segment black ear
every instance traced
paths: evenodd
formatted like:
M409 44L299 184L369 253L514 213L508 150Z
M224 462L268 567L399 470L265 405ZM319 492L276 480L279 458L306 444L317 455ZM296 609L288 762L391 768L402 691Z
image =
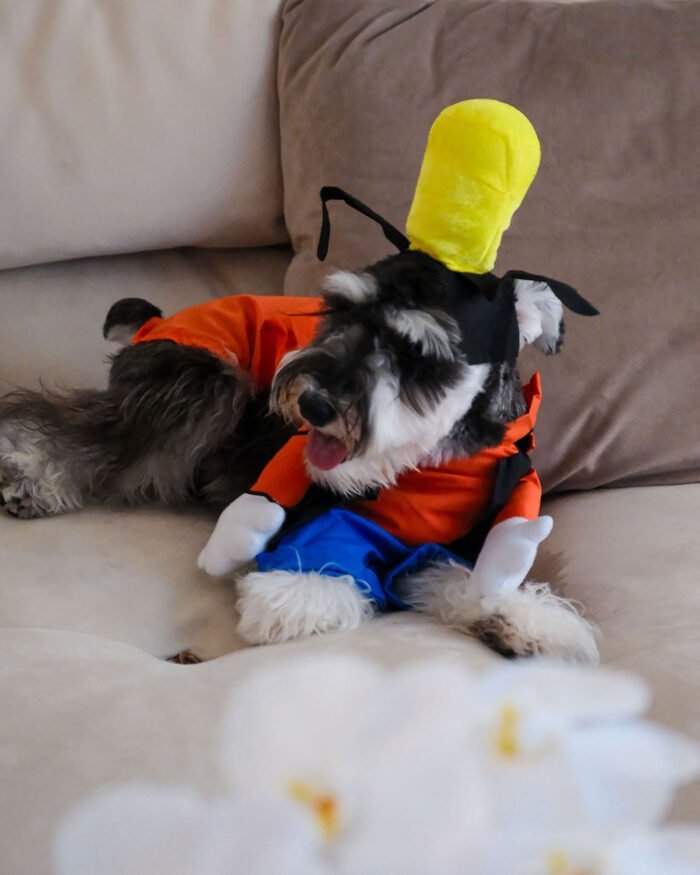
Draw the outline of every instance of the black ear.
M562 344L565 328L563 313L564 306L578 315L591 316L598 315L598 310L572 287L559 281L540 275L519 271L509 271L502 280L512 283L517 317L520 335L520 348L531 343L548 355L558 352Z
M144 299L136 298L126 298L118 301L110 307L103 326L103 337L108 340L125 345L129 344L132 336L150 319L154 317L162 317L162 311L157 307Z
M504 278L519 279L545 283L565 307L578 315L587 316L599 315L599 310L588 301L574 288L562 282L544 276L523 271L514 270L507 273Z
M515 308L520 338L520 349L527 345L532 344L548 355L558 352L561 346L565 329L562 303L547 283L543 280L525 279L520 278L512 280Z

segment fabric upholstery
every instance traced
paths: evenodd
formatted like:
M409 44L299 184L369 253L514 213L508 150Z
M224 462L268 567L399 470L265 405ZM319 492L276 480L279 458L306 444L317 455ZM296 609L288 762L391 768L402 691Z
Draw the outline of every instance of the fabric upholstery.
M332 634L285 645L241 648L233 632L234 617L227 587L202 578L194 563L198 541L205 538L206 524L197 515L142 511L120 514L97 511L36 522L0 518L0 591L4 628L0 629L0 701L7 703L0 726L0 769L4 791L0 796L4 872L14 875L50 875L49 846L59 818L73 805L104 783L128 781L188 782L207 795L218 791L219 722L231 691L251 672L299 653L358 652L383 664L401 664L428 656L449 654L479 669L498 659L478 644L413 613L389 614L352 633ZM554 532L543 545L533 578L550 579L584 604L588 616L602 628L601 647L605 663L638 672L650 682L654 695L653 717L700 737L700 692L697 675L700 550L694 526L700 501L700 485L597 491L549 500L544 508L555 516ZM684 789L673 812L676 820L700 820L700 784ZM172 665L159 658L182 646L215 658L193 666Z
M19 386L36 387L41 380L49 385L96 386L103 384L107 371L107 358L112 349L102 336L102 327L110 306L122 297L140 297L149 300L168 314L209 299L239 293L273 294L279 292L289 260L287 248L280 247L248 250L182 250L88 259L0 272L0 392Z
M691 413L694 398L700 397L700 318L695 251L699 235L700 69L700 3L612 0L589 3L543 3L536 0L432 0L350 0L335 4L317 0L289 0L284 4L279 68L285 212L296 255L286 280L288 293L319 291L321 275L333 267L358 268L393 251L376 225L339 204L331 204L333 230L328 262L319 266L314 255L320 220L319 188L325 184L342 186L400 227L405 223L430 125L444 105L468 98L492 97L515 105L532 120L542 143L542 166L502 245L495 272L516 268L540 272L573 284L603 312L593 321L570 315L563 354L543 362L539 353L527 351L522 360L525 379L536 368L542 370L544 398L535 460L546 490L700 480L700 418Z
M112 0L108 3L86 3L81 0L0 0L0 193L0 268L75 257L188 245L219 246L271 245L285 241L274 82L279 0L206 0L174 4L168 0Z

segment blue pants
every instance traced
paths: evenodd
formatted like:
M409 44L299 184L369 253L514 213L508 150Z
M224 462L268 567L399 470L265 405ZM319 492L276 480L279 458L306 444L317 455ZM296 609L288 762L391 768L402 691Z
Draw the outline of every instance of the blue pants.
M348 510L334 509L292 530L271 550L260 553L256 558L259 571L285 570L298 573L315 572L332 577L351 575L359 589L382 610L393 608L405 609L411 607L394 594L393 587L398 577L416 570L434 560L454 560L471 569L472 565L438 544L430 543L415 547L407 546L375 524Z

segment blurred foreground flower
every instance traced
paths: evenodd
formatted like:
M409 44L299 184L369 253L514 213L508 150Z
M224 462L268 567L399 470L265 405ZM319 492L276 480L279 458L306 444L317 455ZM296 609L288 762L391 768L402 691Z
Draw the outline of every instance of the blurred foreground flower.
M537 661L505 665L476 676L455 662L432 661L388 671L359 659L331 655L294 661L259 672L237 688L223 723L222 769L230 791L224 799L204 800L185 788L138 785L102 790L67 817L56 842L57 875L323 875L641 875L700 875L700 832L666 833L652 829L668 810L675 787L699 773L700 757L696 744L639 718L649 703L645 686L631 676L605 670L557 666Z

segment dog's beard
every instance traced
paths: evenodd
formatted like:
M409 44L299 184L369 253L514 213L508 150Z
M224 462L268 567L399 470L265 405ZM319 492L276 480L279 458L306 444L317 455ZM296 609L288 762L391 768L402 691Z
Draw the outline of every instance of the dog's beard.
M370 399L367 444L361 452L329 470L318 470L309 464L309 473L316 483L344 496L361 495L372 489L394 485L402 472L444 461L447 454L444 443L454 426L468 411L474 399L483 389L489 370L488 364L465 368L462 378L452 387L448 389L437 403L426 404L424 410L420 412L402 401L396 380L384 376L380 377Z
M444 442L456 423L468 412L475 397L482 391L488 375L489 365L465 366L459 377L446 387L431 386L429 391L408 403L402 398L399 377L388 368L375 369L361 405L345 398L331 398L339 415L328 425L311 429L306 451L307 469L312 480L338 494L350 497L364 494L370 490L393 485L402 472L439 461L444 455ZM307 425L299 412L298 401L303 391L318 384L314 377L300 370L287 380L282 367L273 392L273 405L287 418L301 425ZM293 353L296 367L303 366L303 359Z

